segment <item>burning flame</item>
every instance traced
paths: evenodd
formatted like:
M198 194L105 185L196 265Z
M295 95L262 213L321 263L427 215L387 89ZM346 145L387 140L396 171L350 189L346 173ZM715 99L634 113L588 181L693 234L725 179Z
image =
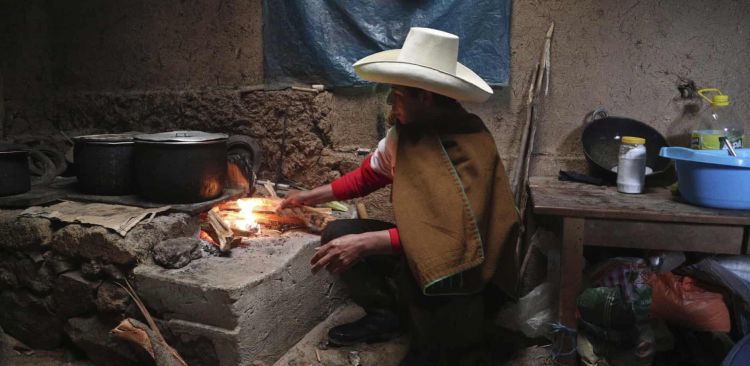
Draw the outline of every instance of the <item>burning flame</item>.
M239 218L232 221L231 225L242 230L249 231L256 231L260 235L260 226L253 210L262 203L262 200L251 198L245 198L235 201L240 209L238 214Z

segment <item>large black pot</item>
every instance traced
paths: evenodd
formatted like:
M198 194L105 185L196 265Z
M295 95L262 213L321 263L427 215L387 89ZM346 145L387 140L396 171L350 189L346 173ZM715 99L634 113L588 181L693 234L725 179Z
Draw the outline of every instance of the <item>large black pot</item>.
M29 152L21 147L14 145L0 145L0 196L5 196L23 193L29 191L31 187L31 183L30 174L28 166L28 160Z
M668 145L666 140L657 130L646 124L633 119L617 117L608 117L604 110L600 109L591 113L583 132L581 140L584 153L592 168L592 174L611 181L616 181L617 173L611 169L618 165L619 151L622 136L631 136L645 138L647 154L646 165L653 171L646 175L647 180L661 179L670 167L670 160L659 156L660 148Z
M135 164L135 175L140 194L149 201L171 203L192 203L214 199L222 194L227 172L227 134L213 134L196 131L174 131L165 133L136 135L135 140L134 160Z
M80 190L86 193L102 195L123 195L135 192L135 185L133 163L134 133L126 133L124 134L110 134L81 136L74 138L74 160L77 170L78 186Z

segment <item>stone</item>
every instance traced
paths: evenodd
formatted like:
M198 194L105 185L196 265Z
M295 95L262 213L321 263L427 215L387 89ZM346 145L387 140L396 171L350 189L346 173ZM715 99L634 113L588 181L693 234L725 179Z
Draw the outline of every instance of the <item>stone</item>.
M121 281L125 279L125 275L123 273L116 265L111 264L107 264L102 266L102 273L104 274L110 279L117 281Z
M76 271L65 273L59 276L56 281L56 285L53 294L56 305L56 311L58 316L63 319L89 314L96 310L95 299L96 291L100 284L100 281L90 281L82 277L81 272Z
M165 240L155 245L153 251L153 257L155 262L163 267L175 269L184 267L191 261L195 259L201 258L201 240L194 237L185 237Z
M52 248L58 252L73 257L83 257L89 259L98 260L105 263L128 264L144 260L150 257L152 247L157 243L168 238L186 236L197 235L199 227L199 219L185 214L171 214L156 217L150 221L139 223L124 237L99 226L84 226L76 224L70 224L59 230L54 235L51 242Z
M13 266L15 262L15 258L11 253L4 251L0 250L0 289L15 289L20 287Z
M14 289L19 287L18 281L14 273L10 270L6 268L0 267L0 289Z
M13 288L26 288L37 294L42 295L48 294L51 290L54 279L54 273L44 266L36 264L27 254L20 252L16 252L11 255L5 255L0 261L0 287Z
M81 265L81 273L84 278L91 280L96 280L102 278L102 265L100 261L94 260L89 261L85 262Z
M87 357L96 365L119 366L128 366L153 365L153 361L147 352L132 344L115 338L110 334L110 330L118 324L114 323L106 323L95 316L87 318L72 318L68 320L65 328L65 332L73 343L79 348L85 352Z
M19 217L21 210L0 210L0 248L19 250L27 250L38 249L49 243L52 236L52 226L50 220L41 218Z
M99 312L106 313L124 313L128 308L128 306L132 300L126 291L119 286L113 283L105 281L97 290L95 302L96 308Z
M177 335L171 332L167 322L156 319L157 325L161 329L167 343L173 346L176 350L190 366L210 366L219 365L219 359L216 348L210 338L203 336L184 334Z
M177 336L205 337L211 341L219 360L216 366L245 365L257 360L271 364L309 330L328 315L344 298L340 287L335 285L331 276L324 272L316 275L311 273L309 261L320 241L319 236L301 232L289 232L279 236L256 238L246 246L233 248L230 257L204 257L193 261L181 269L166 269L156 264L141 264L134 269L136 291L155 315L168 317L167 328Z
M67 272L75 270L77 266L74 260L68 257L59 254L52 251L46 251L44 255L45 266L49 268L55 275L59 275Z
M35 276L25 281L22 278L19 282L26 284L29 289L33 292L37 294L44 295L49 294L52 290L52 285L54 281L55 276L52 270L45 266L40 266L37 270Z
M27 291L6 291L0 292L0 326L10 335L32 348L44 349L49 350L60 346L63 339L63 323L54 313L54 303L52 296L38 297Z

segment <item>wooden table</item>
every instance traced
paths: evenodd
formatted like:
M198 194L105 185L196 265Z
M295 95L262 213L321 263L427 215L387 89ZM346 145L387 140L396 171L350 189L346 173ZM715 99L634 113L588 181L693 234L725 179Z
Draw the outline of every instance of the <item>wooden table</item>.
M642 194L625 194L617 192L615 187L603 187L562 181L549 177L532 177L529 186L535 215L552 216L561 219L560 280L558 310L561 324L577 330L576 311L576 299L582 288L583 245L661 250L705 252L724 254L748 254L748 239L750 231L750 211L725 210L705 208L683 203L666 188L650 188ZM569 357L562 361L569 365L575 364L576 357ZM570 344L558 346L570 349Z

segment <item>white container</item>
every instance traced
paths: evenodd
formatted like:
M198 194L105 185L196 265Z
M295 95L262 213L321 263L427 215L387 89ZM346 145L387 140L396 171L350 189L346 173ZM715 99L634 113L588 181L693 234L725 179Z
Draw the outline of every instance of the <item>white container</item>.
M623 136L621 142L619 153L617 176L617 191L624 193L629 193L633 194L642 193L645 184L646 156L645 139L637 137Z

